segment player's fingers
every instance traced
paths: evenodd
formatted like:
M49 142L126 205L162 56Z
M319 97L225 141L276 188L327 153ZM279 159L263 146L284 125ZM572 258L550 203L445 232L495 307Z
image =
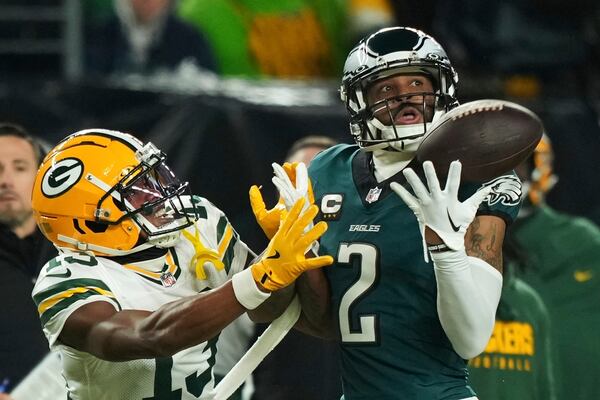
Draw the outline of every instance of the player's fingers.
M429 189L430 193L434 194L441 192L439 181L437 177L434 165L431 161L425 161L423 164L423 168L426 179Z
M314 194L312 186L312 182L311 182L310 178L308 178L307 187L307 199L310 204L314 204L315 200L314 198Z
M308 187L308 174L306 166L303 162L299 162L296 168L296 173L295 186L297 191L303 194L307 193Z
M297 220L303 207L305 201L304 198L300 198L293 206L289 211L286 216L282 223L279 231L280 231L287 235L288 232Z
M290 228L288 232L288 237L292 240L297 240L303 233L306 227L310 225L318 212L318 208L314 205L307 207L306 211L302 212L294 223ZM305 202L304 198L301 199Z
M319 268L327 266L333 264L333 257L327 255L311 258L306 259L299 264L303 270L307 270Z
M429 197L429 193L427 189L412 168L406 168L402 171L405 177L412 188L417 198L422 201L426 201Z
M450 164L448 173L448 177L447 177L445 190L449 193L454 193L458 194L459 187L460 185L462 166L461 162L459 160L455 160Z
M280 165L276 163L272 163L272 167L273 169L274 175L280 179L285 183L290 185L292 187L294 186L293 182L285 171L283 167Z
M296 168L298 164L298 162L292 162L294 163L286 162L282 165L282 166L284 170L288 176L290 180L290 181L295 182L296 178Z
M391 182L390 187L402 200L410 209L417 207L418 209L418 200L409 192L403 186L396 182Z
M249 194L250 204L254 214L257 218L261 215L266 212L266 206L259 188L255 185L250 186Z
M272 179L273 184L274 184L283 200L286 207L291 207L294 203L297 197L294 192L292 187L291 187L285 182L275 175Z
M279 223L280 223L286 219L288 215L288 213L287 209L283 206L280 214L280 218Z
M312 243L320 238L326 231L328 227L324 221L321 221L312 228L307 232L304 235L298 242L298 248L308 248Z

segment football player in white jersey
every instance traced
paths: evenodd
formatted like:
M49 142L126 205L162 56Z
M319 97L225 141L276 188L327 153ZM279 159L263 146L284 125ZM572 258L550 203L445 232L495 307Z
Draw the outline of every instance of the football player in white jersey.
M153 400L211 399L214 395L213 372L218 334L223 328L246 311L258 311L272 293L288 286L304 271L332 264L332 257L305 258L305 250L326 231L326 224L319 223L308 229L317 212L316 207L303 207L303 200L296 203L263 253L257 258L240 239L222 212L204 198L186 195L187 183L180 183L165 163L165 155L150 143L144 144L129 134L99 129L76 132L62 141L48 154L38 172L32 196L35 218L42 232L62 253L43 267L33 293L44 331L52 349L61 353L63 371L70 399L106 399ZM279 292L269 300L269 312L281 311L293 294L289 290Z

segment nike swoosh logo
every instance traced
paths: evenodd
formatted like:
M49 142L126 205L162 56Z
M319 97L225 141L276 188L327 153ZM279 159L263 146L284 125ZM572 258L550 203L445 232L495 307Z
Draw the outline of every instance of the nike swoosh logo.
M456 226L453 222L453 221L450 215L448 209L447 212L448 219L452 228L454 232L458 232L460 228L460 226Z
M45 276L50 277L66 278L71 276L71 271L69 270L67 270L67 272L59 274L48 274Z
M275 249L275 254L272 255L267 257L267 259L276 259L280 258L280 253L276 250Z

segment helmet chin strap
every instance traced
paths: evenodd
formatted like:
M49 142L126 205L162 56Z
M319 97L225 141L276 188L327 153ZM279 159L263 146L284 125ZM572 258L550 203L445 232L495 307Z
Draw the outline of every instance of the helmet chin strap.
M177 231L164 234L149 237L148 242L157 247L162 248L167 248L172 247L180 240L181 236L181 231Z
M130 254L138 252L144 250L153 246L151 243L147 242L128 250L118 250L105 247L97 245L81 242L73 238L64 235L58 234L57 238L61 241L72 245L76 247L79 251L85 251L97 252L106 254L110 256L121 256ZM66 252L73 252L73 249L71 248L61 246L57 246L61 251Z

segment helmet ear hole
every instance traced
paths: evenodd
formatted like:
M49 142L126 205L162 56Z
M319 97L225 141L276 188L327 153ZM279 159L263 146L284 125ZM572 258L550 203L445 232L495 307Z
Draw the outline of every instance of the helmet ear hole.
M451 100L450 96L446 95L447 94L442 94L439 98L438 103L438 107L441 108L446 108L451 104Z
M96 233L104 233L108 228L108 224L101 222L92 221L86 220L85 222L85 226L93 232Z

